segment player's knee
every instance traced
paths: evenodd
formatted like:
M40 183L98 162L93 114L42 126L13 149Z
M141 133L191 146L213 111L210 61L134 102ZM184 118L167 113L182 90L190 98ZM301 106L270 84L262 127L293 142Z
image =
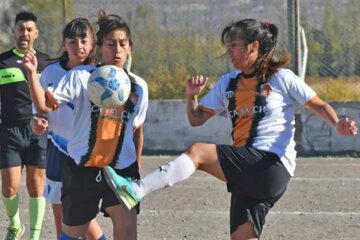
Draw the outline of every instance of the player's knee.
M9 198L17 194L18 190L18 188L9 186L2 189L2 191L3 195L7 198Z
M188 147L187 151L185 153L194 161L196 161L201 154L203 150L201 149L203 149L202 145L204 144L200 143L194 143L189 147Z
M196 167L201 167L201 165L205 165L208 164L208 159L210 159L212 158L208 156L212 154L212 150L208 147L210 147L210 145L205 143L201 143L197 142L197 143L192 144L187 150L185 153L192 159Z

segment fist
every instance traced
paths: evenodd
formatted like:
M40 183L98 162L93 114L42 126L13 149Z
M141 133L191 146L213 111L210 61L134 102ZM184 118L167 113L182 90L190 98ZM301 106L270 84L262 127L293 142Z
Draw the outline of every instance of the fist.
M37 116L33 116L30 122L30 127L31 125L32 130L36 135L40 135L44 133L46 130L48 126L48 120L43 117Z

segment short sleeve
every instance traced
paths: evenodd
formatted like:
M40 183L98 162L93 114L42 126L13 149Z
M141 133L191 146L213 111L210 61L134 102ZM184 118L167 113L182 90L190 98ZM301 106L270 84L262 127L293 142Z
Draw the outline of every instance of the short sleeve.
M219 115L226 111L228 105L228 101L226 97L226 89L229 82L230 78L231 75L227 74L227 75L222 76L216 83L212 89L202 98L199 104L201 109L204 111L210 112L213 115Z
M286 69L282 70L282 74L284 74L283 80L287 90L289 97L291 97L295 102L299 104L304 105L312 98L316 96L316 92L304 81L300 79L297 75L290 70L284 70Z
M134 128L136 128L143 124L146 118L146 114L147 112L149 99L148 88L147 83L141 78L132 73L129 74L135 79L135 92L138 96L138 104L139 102L138 108L138 112L136 116L134 118Z
M82 85L81 82L82 82L80 78L85 78L84 74L81 75L79 71L69 71L65 77L61 79L57 87L53 90L52 95L59 105L63 105L68 103L69 102L76 102L77 98L80 96L81 92ZM89 72L88 77L91 76Z

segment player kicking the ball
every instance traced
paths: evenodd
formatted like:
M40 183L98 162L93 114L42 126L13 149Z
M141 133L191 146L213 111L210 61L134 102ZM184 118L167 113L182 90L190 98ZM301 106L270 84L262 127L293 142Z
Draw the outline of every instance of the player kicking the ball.
M311 88L291 71L283 68L288 61L287 56L278 61L273 58L278 41L278 28L272 24L251 19L246 19L232 23L225 27L220 37L234 66L237 70L222 76L210 92L198 103L197 95L205 88L208 79L201 76L192 77L188 80L186 88L187 100L187 114L190 124L194 126L200 126L213 116L225 112L231 118L233 126L233 145L220 145L205 143L196 143L190 146L187 151L175 159L139 180L130 180L117 174L110 166L103 169L109 184L130 209L134 206L145 196L154 191L187 179L197 168L214 176L227 183L228 190L231 194L230 224L231 234L231 239L258 239L262 231L266 215L273 206L282 196L295 169L295 161L296 155L294 137L294 104L304 104L327 123L340 135L354 135L358 132L354 122L347 119L340 120L330 105L321 100Z
M68 142L72 134L72 128L73 104L69 103L61 107L56 111L46 115L46 119L38 116L34 116L31 122L32 130L37 134L41 134L48 128L49 139L46 151L46 184L44 190L44 196L52 206L55 223L56 233L56 238L60 240L63 219L61 199L62 178L63 170L68 158L67 148ZM62 44L63 50L58 58L54 59L56 61L45 68L41 76L40 81L44 89L50 93L56 88L58 83L64 78L70 69L82 64L95 64L95 37L95 33L89 21L84 18L75 18L66 25L62 32L63 39ZM106 238L102 230L94 218L89 225L87 237L88 240L105 240ZM48 122L48 126L44 124L44 122ZM65 122L64 119L70 119Z
M24 58L23 64L28 72L31 94L35 107L39 113L47 113L56 110L58 106L66 104L70 102L74 104L73 123L73 133L69 141L68 148L69 158L63 174L62 202L63 208L63 225L61 239L84 239L90 220L95 218L99 210L98 207L101 199L100 210L107 216L111 217L113 225L113 239L136 239L137 214L139 210L139 205L130 211L120 205L116 195L109 187L104 179L102 169L110 164L118 174L137 179L139 175L137 160L140 160L143 142L143 131L142 126L145 119L148 102L148 91L146 82L135 74L128 72L129 77L132 83L130 96L125 104L115 109L103 109L91 102L87 93L87 83L95 67L87 65L79 66L72 69L53 91L51 95L45 93L38 80L36 73L37 62L35 57L30 51ZM132 43L131 32L124 19L116 15L108 15L100 9L98 21L99 29L97 33L97 44L103 60L103 65L113 65L122 68L131 51Z

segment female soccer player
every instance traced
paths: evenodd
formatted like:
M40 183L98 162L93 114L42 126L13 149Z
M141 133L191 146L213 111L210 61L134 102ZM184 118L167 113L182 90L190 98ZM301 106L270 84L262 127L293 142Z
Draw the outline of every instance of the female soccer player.
M54 216L57 238L60 239L63 215L62 213L61 194L61 190L63 177L62 174L68 155L67 146L72 134L72 120L74 108L73 103L68 103L57 110L46 115L48 126L48 134L50 139L48 143L47 150L46 187L45 185L44 195L52 206ZM90 64L95 64L95 52L96 38L94 30L86 18L75 18L66 25L62 33L63 40L62 45L63 50L61 55L56 62L46 67L41 77L40 81L43 88L50 92L57 88L60 81L65 77L69 70L79 65ZM95 218L90 223L87 236L87 239L96 240L100 239L102 240L106 239ZM32 127L34 132L41 134L45 130L46 124L41 124L45 120L42 118L34 117L32 120Z
M120 201L106 183L102 173L102 168L108 165L113 166L117 172L128 177L139 179L137 159L141 157L141 153L143 142L143 132L142 125L144 121L148 104L148 91L146 81L132 73L128 73L132 86L131 94L126 104L116 109L102 109L91 102L86 89L88 80L95 66L83 65L72 69L53 91L51 95L45 94L35 74L37 63L35 56L30 52L24 58L23 64L28 73L32 99L36 108L39 113L48 113L63 105L70 103L74 103L73 124L72 135L68 145L69 156L64 172L62 193L63 215L63 225L61 239L75 239L84 238L90 221L96 217L101 199L101 210L107 216L111 217L113 225L113 239L136 239L137 214L140 206L130 211L120 205ZM99 29L97 33L97 44L104 65L115 65L122 68L132 48L131 31L124 19L116 15L108 15L100 9L98 21Z
M187 82L186 92L187 96L187 115L191 125L198 126L203 124L214 115L225 112L232 121L233 129L232 133L233 145L221 145L205 143L196 143L190 146L187 151L174 160L162 166L140 180L130 180L115 173L111 167L104 168L104 172L108 181L123 202L130 208L148 194L158 189L172 185L187 178L197 169L205 171L227 183L228 190L231 194L230 224L231 232L231 239L259 239L267 213L283 194L295 169L295 161L296 155L294 137L294 104L302 104L306 106L320 117L327 123L340 135L353 135L357 133L357 129L353 121L347 119L339 120L337 115L331 106L320 99L310 87L290 70L282 68L288 63L288 56L276 61L274 55L278 40L278 28L273 24L252 19L247 19L232 23L225 27L221 35L221 41L226 47L228 55L233 65L237 70L222 76L211 91L198 103L197 95L205 88L208 79L202 76L191 77Z

